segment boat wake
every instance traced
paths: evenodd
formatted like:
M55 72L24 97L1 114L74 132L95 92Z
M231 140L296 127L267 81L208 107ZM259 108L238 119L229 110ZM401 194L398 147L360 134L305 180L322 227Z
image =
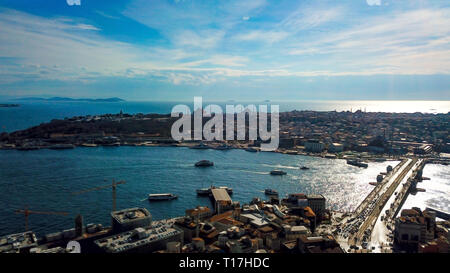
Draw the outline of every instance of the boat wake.
M263 166L272 167L272 168L281 169L279 168L284 169L298 169L300 168L295 166L291 166L279 165L281 164L275 165L263 164Z
M242 172L252 173L254 174L267 175L271 173L269 172L262 172L252 171L242 170Z

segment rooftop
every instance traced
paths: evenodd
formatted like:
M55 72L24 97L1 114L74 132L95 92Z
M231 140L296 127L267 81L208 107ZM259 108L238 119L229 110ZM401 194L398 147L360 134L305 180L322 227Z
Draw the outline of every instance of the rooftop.
M119 210L121 211L116 211L111 213L112 217L118 221L118 222L122 223L139 219L145 218L150 216L150 212L147 209L143 208L128 208L130 209Z
M220 188L218 189L211 189L213 197L214 197L215 201L223 201L230 202L232 201L228 193L225 189L220 189Z

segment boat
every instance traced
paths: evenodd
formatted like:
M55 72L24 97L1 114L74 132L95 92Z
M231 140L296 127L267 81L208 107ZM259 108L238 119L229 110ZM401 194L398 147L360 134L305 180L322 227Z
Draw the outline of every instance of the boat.
M229 187L223 186L218 187L212 186L209 188L204 188L198 189L196 190L197 194L197 195L202 196L208 196L212 193L212 189L225 189L229 195L232 195L233 193L233 189Z
M252 147L247 147L249 148L245 149L247 152L258 152L258 150Z
M89 143L83 143L79 146L86 147L97 147L98 145L97 144Z
M62 149L73 149L76 147L72 144L55 144L57 145L50 146L49 149L59 150Z
M216 187L219 189L225 189L229 195L232 195L233 193L233 189L229 187L225 186Z
M200 144L190 147L192 149L207 149L211 148L209 146L204 144L202 141Z
M116 147L121 146L121 143L119 142L115 142L113 143L106 143L102 144L103 146L110 147Z
M202 196L208 196L211 192L210 188L200 188L202 189L198 189L196 190L197 194L197 195Z
M171 193L163 193L161 194L149 194L148 197L149 201L164 201L176 199L178 198L178 196Z
M227 150L231 149L231 146L227 145L228 144L224 144L219 146L218 146L214 149L219 150Z
M272 175L286 175L287 173L283 171L279 170L273 170L269 173Z
M305 167L307 166L303 166L299 169L304 170L308 170L311 168Z
M355 160L357 159L352 160L348 159L350 160L347 160L347 164L354 166L366 168L368 167L368 164L360 161L361 160Z
M211 161L205 160L201 160L195 163L195 167L209 167L214 165L215 164Z
M265 194L268 195L278 195L278 192L276 190L272 189L265 189Z

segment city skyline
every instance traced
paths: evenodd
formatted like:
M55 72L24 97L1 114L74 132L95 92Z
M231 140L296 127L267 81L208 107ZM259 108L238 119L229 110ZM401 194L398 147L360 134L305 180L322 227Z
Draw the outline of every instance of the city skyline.
M210 100L251 100L255 98L278 100L352 99L367 100L393 99L398 100L449 100L450 35L450 5L442 1L403 1L365 0L336 2L324 1L253 1L249 2L173 1L75 1L55 0L51 1L0 1L0 97L16 96L119 97L129 100L189 100L194 96L202 96Z

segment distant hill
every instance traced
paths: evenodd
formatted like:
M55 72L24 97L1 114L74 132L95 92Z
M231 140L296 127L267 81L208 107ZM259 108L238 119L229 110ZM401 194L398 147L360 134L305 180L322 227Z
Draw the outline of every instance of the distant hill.
M116 97L100 99L80 98L57 97L48 98L30 97L29 97L24 97L26 98L21 98L18 100L35 101L51 101L70 102L124 102L125 100Z

